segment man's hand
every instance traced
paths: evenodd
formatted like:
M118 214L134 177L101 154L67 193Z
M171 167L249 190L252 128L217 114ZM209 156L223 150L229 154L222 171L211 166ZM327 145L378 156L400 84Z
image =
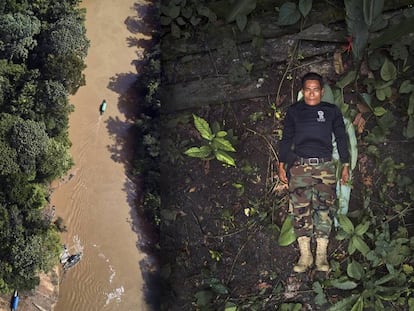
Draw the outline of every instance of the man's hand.
M279 170L278 175L281 182L282 180L282 182L287 184L288 182L288 180L285 168L284 167L284 163L279 163Z
M340 182L343 185L347 183L349 179L349 167L348 165L344 165L342 171Z

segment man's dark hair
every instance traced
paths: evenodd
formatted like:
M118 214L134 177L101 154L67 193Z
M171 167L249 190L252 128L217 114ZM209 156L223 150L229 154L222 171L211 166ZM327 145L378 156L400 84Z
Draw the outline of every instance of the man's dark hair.
M306 81L311 80L315 80L319 81L321 88L325 87L324 86L324 84L322 76L317 73L313 72L309 72L303 76L301 80L302 88L304 87Z

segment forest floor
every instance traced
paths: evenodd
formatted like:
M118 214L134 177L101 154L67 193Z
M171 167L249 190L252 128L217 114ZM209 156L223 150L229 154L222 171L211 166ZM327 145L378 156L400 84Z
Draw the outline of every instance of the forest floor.
M286 187L277 182L277 140L282 124L281 111L269 102L261 101L246 101L167 116L163 123L166 128L162 143L167 156L162 163L162 183L163 203L161 233L161 269L162 277L170 280L164 289L170 298L168 310L203 310L224 310L224 306L232 302L242 310L274 310L283 303L300 301L305 310L317 310L314 304L315 294L313 290L314 282L325 279L327 274L311 270L307 273L297 274L292 271L299 254L296 243L286 246L279 246L278 241L280 229L288 211ZM214 119L220 122L221 129L234 134L231 140L236 149L234 155L236 167L227 166L215 159L207 161L188 157L182 153L191 146L200 146L202 139L193 124L192 112L212 124ZM344 253L344 247L335 240L333 232L329 249L329 255L338 258ZM339 298L334 292L330 298L332 303ZM176 130L169 130L169 125Z

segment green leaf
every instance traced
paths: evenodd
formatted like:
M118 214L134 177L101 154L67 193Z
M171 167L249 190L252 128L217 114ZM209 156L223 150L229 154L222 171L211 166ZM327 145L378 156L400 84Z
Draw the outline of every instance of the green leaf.
M351 238L348 243L348 252L351 256L356 250L356 248L354 244L354 240Z
M225 137L227 134L227 132L225 131L219 131L216 133L216 137Z
M363 302L363 298L361 295L353 306L351 310L352 311L363 311L364 304Z
M386 283L394 279L399 275L397 274L388 274L375 281L375 286L378 286Z
M333 279L335 280L331 280L331 285L335 287L336 288L344 290L350 290L355 288L359 285L356 282L348 280L343 281L341 280L337 280Z
M372 26L377 19L381 15L384 3L384 0L363 0L363 10L365 23L369 26Z
M395 80L397 76L397 70L394 64L387 58L386 58L384 63L381 68L380 73L381 77L384 81L388 81Z
M374 110L374 114L379 117L385 114L388 111L385 108L381 107L375 107Z
M313 283L312 288L316 295L314 299L316 304L320 306L321 306L328 302L327 301L325 294L321 285L318 281L317 281Z
M249 34L253 36L260 36L261 32L261 28L259 23L256 21L251 21L253 22L249 22L248 30L247 28Z
M210 141L212 140L214 136L213 135L209 125L207 121L204 119L193 114L194 122L194 124L197 129L202 137L207 140Z
M226 302L224 311L237 311L237 307L238 309L237 305L231 302Z
M365 222L358 225L357 226L355 229L355 234L359 235L360 236L361 236L366 233L369 228L370 224L370 222L368 221Z
M160 23L162 26L166 26L171 24L172 20L171 17L167 16L161 16L160 19Z
M398 91L400 94L407 94L412 92L413 90L414 92L414 85L410 83L412 82L409 80L405 80L401 83L400 88Z
M296 4L292 2L286 2L284 3L283 3L280 9L277 24L281 26L285 26L292 25L296 23L300 20L300 13L297 8Z
M247 16L245 15L238 15L236 18L236 23L240 31L241 31L242 33L245 28L247 24Z
M312 7L312 0L299 0L299 10L303 17L306 17L309 13Z
M355 81L357 74L357 72L355 71L349 71L345 76L345 77L341 79L341 80L336 83L336 86L342 89L343 89L352 82Z
M361 279L364 274L364 270L362 265L358 262L354 260L355 261L350 262L347 267L347 272L348 276L357 280L361 280Z
M278 244L281 246L287 246L293 243L296 239L296 235L294 231L293 224L293 217L292 215L288 215L285 220L282 226L280 234L278 238Z
M191 157L200 158L204 159L210 156L212 151L210 147L208 146L201 146L200 148L198 147L192 147L185 151L184 154Z
M176 38L180 38L181 34L181 31L179 27L176 23L172 22L171 25L171 32L172 36Z
M236 151L234 147L232 146L231 142L224 138L216 137L215 137L212 142L213 147L215 147L220 150L235 152Z
M339 215L338 217L339 223L341 227L345 232L349 234L353 234L354 230L354 226L349 218L345 215Z
M329 308L328 311L340 311L349 310L350 307L360 296L361 295L353 294L352 295L345 298L339 301Z
M356 249L360 251L365 257L370 250L370 249L363 239L360 237L356 235L355 234L352 238L352 241Z
M222 162L232 166L236 166L234 158L232 157L224 151L222 150L217 150L214 152L215 154L216 159Z

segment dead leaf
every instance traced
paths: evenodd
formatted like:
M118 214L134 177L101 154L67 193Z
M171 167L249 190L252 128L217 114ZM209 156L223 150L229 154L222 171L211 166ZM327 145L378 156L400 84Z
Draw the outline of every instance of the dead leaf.
M341 51L336 51L333 56L334 69L335 69L336 74L340 75L344 72L344 68L342 59L342 55Z
M257 287L259 290L267 289L272 287L273 286L265 282L262 282L258 284Z
M363 118L362 113L358 113L355 118L353 122L353 123L357 128L357 132L360 134L362 134L365 128L366 120Z
M210 166L210 161L207 160L202 162L204 162L203 165L204 163L203 167L204 169L204 173L206 176L209 172Z

